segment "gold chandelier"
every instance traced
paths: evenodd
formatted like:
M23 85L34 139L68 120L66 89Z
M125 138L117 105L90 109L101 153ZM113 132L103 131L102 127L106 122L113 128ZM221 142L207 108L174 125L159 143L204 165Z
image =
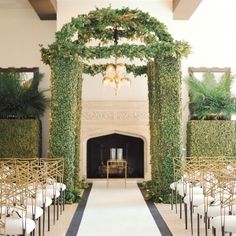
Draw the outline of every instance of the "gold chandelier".
M113 64L108 64L106 68L105 74L103 80L103 84L109 86L113 87L115 90L115 95L117 95L119 88L123 85L130 87L131 82L129 78L126 76L127 72L126 69L125 64L121 63L117 63L117 59L115 59L115 63ZM115 28L113 31L114 44L117 45L118 43L118 37L119 29Z
M113 87L115 90L115 95L117 95L118 91L121 86L125 86L130 87L131 83L130 79L127 77L126 76L126 69L125 64L121 63L117 63L117 61L116 60L115 64L108 64L106 68L105 75L103 79L103 84L109 86Z

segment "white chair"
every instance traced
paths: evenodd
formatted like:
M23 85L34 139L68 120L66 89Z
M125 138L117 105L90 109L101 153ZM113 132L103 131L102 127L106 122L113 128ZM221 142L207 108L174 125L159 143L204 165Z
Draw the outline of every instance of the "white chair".
M0 190L1 194L0 203L0 212L1 216L0 223L0 234L15 235L25 235L29 233L34 235L37 219L39 222L39 235L41 235L41 216L43 216L43 235L45 231L45 212L48 208L48 230L50 230L50 205L52 205L52 201L59 203L59 199L67 187L63 184L64 163L62 158L53 160L49 159L46 162L37 158L25 159L8 159L0 160ZM55 220L55 213L54 215L54 222Z
M60 205L60 212L62 215L62 210L66 209L65 208L65 192L66 186L67 185L63 184L64 168L64 159L62 158L41 158L40 161L41 165L45 165L46 166L47 176L47 181L48 185L47 188L49 189L53 189L53 190L55 194L55 191L59 191L60 195L61 196L56 198L56 195L54 194L55 200L57 200L57 220L59 219L59 203ZM54 224L55 222L55 216L54 218ZM55 203L56 201L53 201L55 205Z
M55 225L56 211L56 202L57 204L57 219L58 221L59 206L59 202L60 192L61 191L57 190L56 185L57 184L54 183L46 185L47 190L46 191L46 196L52 199L53 209L53 222ZM47 209L50 210L50 209L51 208Z
M213 234L214 236L219 233L221 233L221 235L225 235L225 233L236 234L236 198L235 185L234 181L227 180L226 179L225 185L226 189L222 190L227 192L222 194L223 196L226 195L221 201L221 207L220 214L217 216L213 218L212 222ZM227 185L226 181L228 181L229 185Z
M1 215L1 219L4 227L3 232L4 230L4 235L24 235L31 233L35 228L35 222L27 217L27 207L28 189L28 185L30 177L30 166L27 161L20 164L16 166L17 160L2 160L0 164L0 170L7 170L5 168L1 168L7 165L9 166L10 171L6 178L4 178L5 174L3 171L3 175L0 182L0 188L1 196L0 201Z
M215 236L219 234L224 235L226 234L224 233L231 233L236 234L236 215L226 215L222 216L218 216L212 219L213 235Z
M184 202L186 207L185 210L185 219L187 223L187 210L188 208L190 213L190 217L191 231L193 235L193 214L194 208L195 208L203 204L204 204L205 198L204 194L190 194L185 197L184 198ZM208 197L208 201L210 202L214 201L214 198L210 197Z
M30 233L35 229L36 225L34 221L34 220L26 218L18 218L14 216L10 216L5 218L5 234L8 235L25 235Z

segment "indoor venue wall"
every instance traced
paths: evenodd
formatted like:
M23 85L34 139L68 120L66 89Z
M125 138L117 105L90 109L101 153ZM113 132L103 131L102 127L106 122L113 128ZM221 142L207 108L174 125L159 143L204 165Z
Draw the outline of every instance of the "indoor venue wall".
M35 12L29 4L28 8L24 9L0 9L0 67L39 67L39 71L44 74L44 78L40 84L40 89L49 89L50 85L50 71L48 66L44 65L41 60L41 56L39 44L47 45L53 42L55 38L56 25L56 21L41 21ZM45 113L44 117L41 118L42 122L42 131L43 157L47 156L48 143L49 109ZM46 95L50 96L49 91Z

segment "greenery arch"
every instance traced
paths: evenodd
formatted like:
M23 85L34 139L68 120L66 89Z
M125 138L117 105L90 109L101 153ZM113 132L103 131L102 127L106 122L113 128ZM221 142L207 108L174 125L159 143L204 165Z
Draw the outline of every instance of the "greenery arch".
M51 66L51 90L52 94L50 140L50 156L63 156L65 160L65 181L68 187L67 198L73 198L72 192L76 187L79 171L80 124L81 108L82 73L93 75L100 73L105 70L106 64L96 64L97 59L109 58L112 56L129 58L131 62L135 59L145 60L148 66L139 66L132 64L127 64L127 70L135 75L147 74L148 76L150 122L152 170L152 179L160 196L168 194L168 185L173 179L172 156L180 156L180 85L181 81L180 64L180 58L189 54L190 48L186 42L174 40L167 30L166 26L150 15L137 9L133 10L128 8L114 9L108 7L95 10L72 19L69 23L65 24L60 31L56 33L56 41L47 48L41 48L43 62ZM125 43L119 44L117 38L125 39ZM98 42L95 46L91 46L90 41ZM93 59L94 65L85 62Z

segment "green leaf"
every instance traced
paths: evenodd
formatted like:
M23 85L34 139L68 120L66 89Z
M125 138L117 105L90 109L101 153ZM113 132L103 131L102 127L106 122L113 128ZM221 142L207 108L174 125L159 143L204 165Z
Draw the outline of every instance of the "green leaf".
M218 83L213 73L203 73L203 79L199 80L192 76L188 77L186 80L189 89L190 99L190 109L192 118L196 119L225 119L229 118L232 113L236 112L235 100L236 98L231 96L230 90L232 82L234 78L231 74L227 73L222 76Z

